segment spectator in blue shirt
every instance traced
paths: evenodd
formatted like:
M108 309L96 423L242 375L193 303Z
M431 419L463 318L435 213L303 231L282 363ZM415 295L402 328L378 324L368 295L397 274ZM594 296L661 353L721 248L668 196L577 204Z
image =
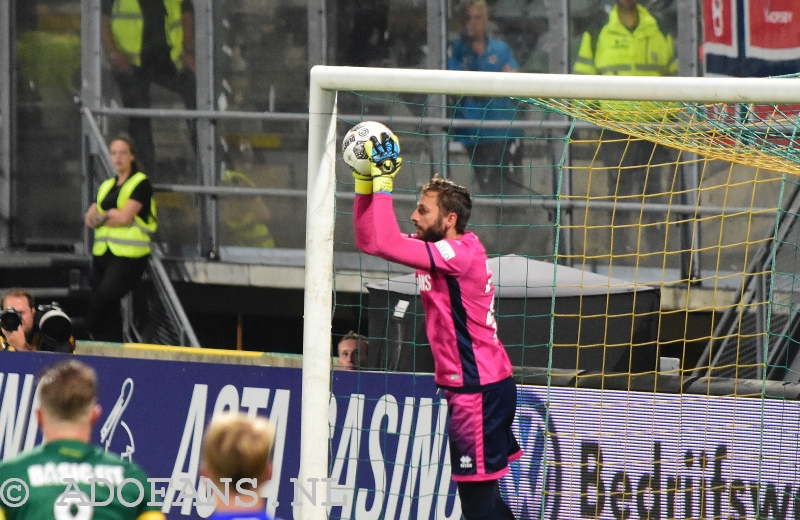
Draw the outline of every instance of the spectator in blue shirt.
M515 165L519 168L522 154L520 138L523 131L506 126L489 128L483 125L469 128L459 127L453 129L452 133L471 155L472 170L480 192L486 194L515 193L521 186L520 180L510 175ZM502 72L518 72L519 66L510 48L505 42L489 37L486 32L488 21L488 8L485 0L464 0L460 7L461 36L450 45L447 68L451 70ZM462 119L484 121L513 120L518 103L506 98L463 97L458 101L455 117Z

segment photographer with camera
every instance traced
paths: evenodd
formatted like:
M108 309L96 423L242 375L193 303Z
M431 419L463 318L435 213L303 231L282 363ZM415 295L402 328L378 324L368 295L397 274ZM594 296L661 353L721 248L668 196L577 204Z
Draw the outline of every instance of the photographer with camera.
M72 327L70 319L55 302L49 305L40 305L37 309L33 295L29 291L19 288L13 288L6 291L2 297L2 311L0 311L0 331L3 337L2 344L2 350L29 351L44 351L69 353L74 352L75 342L72 332Z

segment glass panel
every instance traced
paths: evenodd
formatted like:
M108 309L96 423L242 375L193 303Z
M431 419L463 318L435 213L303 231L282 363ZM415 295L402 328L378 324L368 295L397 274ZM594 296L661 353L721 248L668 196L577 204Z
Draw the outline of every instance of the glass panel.
M552 196L553 164L549 148L548 131L539 125L546 113L533 107L508 98L460 98L453 96L448 100L447 115L455 120L481 120L480 126L450 126L448 140L449 176L469 188L476 200L472 221L489 254L544 254L536 246L542 243L548 231L538 228L538 223L547 222L549 216L536 204L543 197ZM453 69L494 72L516 70L527 72L548 72L548 14L543 2L496 1L488 3L488 13L483 13L480 3L451 2L447 26L448 52L448 67ZM489 38L486 49L479 48L482 33ZM511 129L509 119L519 124Z
M308 38L306 1L292 0L271 1L263 0L235 0L217 4L217 49L216 60L218 103L220 109L252 111L307 113L308 95ZM218 124L221 164L217 178L220 186L305 190L307 158L307 125L305 121L297 122L259 120L224 121ZM219 199L219 230L220 246L230 248L305 248L305 198L265 196L226 196Z
M177 109L194 108L196 103L196 81L190 60L181 53L183 42L182 26L190 26L192 2L186 1L174 11L169 10L166 16L173 30L167 34L163 29L165 14L153 5L140 11L144 27L140 33L125 26L132 13L120 13L129 16L117 18L113 0L101 0L101 30L110 35L109 39L103 38L102 89L102 104L111 107ZM134 118L109 116L103 128L108 140L123 132L129 133L136 147L136 156L144 171L153 183L196 183L194 123L174 117ZM186 47L194 46L194 42L189 42Z
M227 121L220 125L220 137L224 144L219 186L234 188L265 188L296 191L295 195L278 196L266 195L256 196L244 194L220 197L219 210L219 237L221 247L266 249L277 248L292 248L303 249L305 245L305 195L307 156L307 125L303 123L285 123L269 125L257 122L248 124ZM249 255L255 252L238 251ZM270 127L277 127L272 132Z
M219 108L231 110L289 112L307 112L308 86L307 43L308 39L306 2L299 0L228 0L215 3L215 27L217 90Z
M418 0L343 0L328 3L327 7L331 30L330 64L346 66L421 68L426 68L426 2Z
M680 250L681 233L690 229L675 223L679 216L656 212L641 212L635 204L655 204L678 203L678 197L669 198L670 190L680 190L682 185L682 169L674 167L679 158L677 150L663 147L620 133L580 124L573 132L573 143L570 149L570 164L574 172L572 189L574 193L592 193L593 197L610 202L635 203L632 208L617 208L614 214L614 253L622 256L613 260L619 265L639 265L645 267L680 269L681 255L647 255L654 252ZM570 0L569 5L569 43L570 71L575 67L584 34L590 35L594 52L598 34L609 21L609 14L617 3L613 0ZM639 3L656 21L661 32L675 39L677 32L677 8L675 0L644 0ZM599 254L593 248L606 239L584 242L585 237L579 233L573 236L573 251L579 251L588 243L589 254ZM598 225L604 226L613 217L610 210L604 214L597 211ZM584 214L577 210L573 216L579 223ZM592 172L591 176L581 175L583 171Z
M190 194L163 192L155 191L154 196L158 213L158 229L154 238L155 241L162 244L166 256L173 257L196 257L198 253L198 227L199 223L198 198Z
M512 49L515 59L519 63L521 72L538 73L549 73L549 49L550 34L548 30L548 12L544 0L534 0L528 3L516 1L501 1L490 3L489 16L490 23L489 30L491 35L506 42ZM455 11L452 22L457 22L459 12Z
M163 13L150 4L141 13L144 25L143 34L125 34L124 17L117 24L112 0L101 0L101 30L112 36L108 39L103 38L101 71L102 95L101 103L107 107L118 108L191 109L196 107L196 81L190 60L181 53L183 42L182 33L165 33L163 29ZM134 142L136 157L144 172L156 188L155 199L159 216L159 227L154 240L165 244L167 255L196 254L198 235L197 199L191 195L159 192L158 185L180 184L197 185L195 121L176 117L130 118L126 116L110 115L99 118L101 129L109 142L120 133L128 133ZM172 27L181 28L190 24L192 20L191 2L186 2L174 12L170 10L166 16L176 18ZM134 42L144 39L138 50ZM115 173L101 171L101 176ZM187 46L194 46L194 42L188 41Z
M17 0L14 5L16 10L16 79L15 130L13 212L12 240L14 244L37 248L72 250L75 244L81 241L83 225L83 210L81 206L81 148L80 133L74 130L80 127L80 115L73 101L80 89L80 0Z

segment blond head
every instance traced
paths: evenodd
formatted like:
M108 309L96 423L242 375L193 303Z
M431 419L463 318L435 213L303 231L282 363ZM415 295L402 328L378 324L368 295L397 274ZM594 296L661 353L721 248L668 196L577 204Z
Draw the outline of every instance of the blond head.
M251 418L246 415L237 413L223 413L213 418L206 432L204 442L204 458L209 477L218 484L222 478L230 478L234 483L243 479L256 479L259 487L270 478L275 438L275 427L267 420L261 417Z

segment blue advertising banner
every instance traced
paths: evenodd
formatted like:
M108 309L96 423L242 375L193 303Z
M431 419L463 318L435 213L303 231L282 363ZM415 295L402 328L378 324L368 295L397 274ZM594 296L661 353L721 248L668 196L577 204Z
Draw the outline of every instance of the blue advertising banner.
M300 440L301 373L300 369L91 356L75 356L97 370L102 417L93 435L93 442L140 465L151 478L173 480L156 486L163 491L164 511L170 519L205 518L213 511L185 500L180 506L172 504L180 497L182 478L198 486L202 439L206 424L215 413L232 410L269 417L276 425L277 433L272 480L265 488L269 514L286 519L294 518L292 501L307 499L303 491L313 494L313 484L291 482L299 474ZM329 417L332 437L332 484L319 484L318 500L344 504L330 507L332 517L387 518L432 517L435 512L447 510L449 514L438 518L460 518L460 508L455 501L455 486L451 483L445 431L447 415L446 402L439 397L431 376L336 371L334 375ZM29 450L42 442L35 415L35 376L46 367L68 356L55 354L0 352L0 461Z
M456 520L461 517L461 506L456 499L456 486L451 482L450 457L446 434L447 418L447 402L437 390L431 375L415 376L411 374L389 374L361 372L334 372L333 393L329 414L329 423L332 429L331 477L342 505L331 509L331 518L385 519L406 518Z
M289 479L298 477L301 373L299 369L193 362L183 362L90 356L75 356L97 370L102 416L93 434L93 442L140 465L151 478L172 479L177 485L160 485L165 490L163 511L171 518L206 518L212 511L196 509L189 501L181 506L169 505L180 495L179 480L185 478L197 483L204 429L212 414L227 410L267 416L276 424L277 434L272 482L266 486L266 495L272 513L284 518L292 518L293 489ZM37 426L33 402L35 374L65 356L48 353L22 353L1 351L0 356L0 451L0 459L5 460L42 442Z
M97 370L103 415L94 434L93 442L142 466L150 477L197 484L204 428L211 416L226 409L267 416L277 425L273 480L264 489L270 513L287 520L295 518L292 501L320 500L328 507L331 519L460 519L461 510L452 481L446 432L447 404L428 375L335 371L329 412L331 469L328 482L297 483L300 454L301 373L300 369L103 357L77 356ZM800 518L800 445L796 429L800 421L800 402L789 400L665 394L572 388L520 386L514 431L525 453L501 481L502 492L518 519L634 518ZM41 443L35 417L35 374L64 355L0 352L0 459L6 460ZM163 510L170 519L206 518L213 511L190 500L174 505L184 489L163 483Z

